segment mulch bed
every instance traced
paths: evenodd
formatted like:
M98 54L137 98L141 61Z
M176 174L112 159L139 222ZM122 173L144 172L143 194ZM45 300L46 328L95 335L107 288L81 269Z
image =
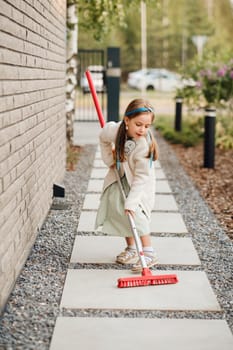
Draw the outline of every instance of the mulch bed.
M193 181L200 193L214 213L217 218L226 231L227 234L232 241L233 239L233 183L232 179L233 171L233 150L226 151L218 149L215 150L215 168L213 169L203 168L203 144L200 144L194 147L186 148L181 145L172 145L173 148L180 162L187 173Z

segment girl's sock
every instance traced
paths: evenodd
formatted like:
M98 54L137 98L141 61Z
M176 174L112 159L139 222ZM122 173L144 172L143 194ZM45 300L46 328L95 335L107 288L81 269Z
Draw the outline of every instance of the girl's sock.
M148 247L143 247L144 254L145 253L153 254L154 252L154 248L151 246L146 246Z
M134 245L128 245L128 248L131 250L136 250L136 246Z

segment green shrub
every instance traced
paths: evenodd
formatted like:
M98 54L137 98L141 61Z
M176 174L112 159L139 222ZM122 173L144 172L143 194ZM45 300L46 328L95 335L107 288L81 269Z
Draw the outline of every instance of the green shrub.
M226 150L233 149L233 137L229 135L223 135L225 136L218 137L216 140L216 147L220 148L218 149Z
M165 139L171 143L176 144L181 144L187 147L191 147L196 145L203 140L204 136L204 112L202 116L186 116L182 121L182 131L179 132L174 130L174 117L169 116L157 117L155 128L160 131L160 132ZM219 111L216 118L216 128L215 141L216 147L224 150L233 149L233 117L226 115L222 115Z
M223 150L233 149L233 118L228 116L221 116L217 117L216 124L216 147L217 147Z
M185 119L182 123L182 132L175 131L174 126L171 125L171 117L159 117L156 122L156 129L159 130L165 139L174 144L182 144L186 147L194 146L199 143L203 136L203 123L202 118L189 119Z

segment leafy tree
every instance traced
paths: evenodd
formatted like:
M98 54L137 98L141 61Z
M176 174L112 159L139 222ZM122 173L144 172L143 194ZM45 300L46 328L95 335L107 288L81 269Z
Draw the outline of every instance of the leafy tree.
M88 31L92 33L93 37L96 41L99 41L108 35L113 26L121 27L125 26L125 8L132 4L139 4L141 0L67 0L67 64L66 103L66 115L67 119L66 128L68 145L72 144L73 134L73 123L75 108L77 65L77 54L78 50L77 46L78 42L78 33L77 22L79 22L79 27L86 32ZM86 42L90 48L90 36L88 36L88 40ZM157 0L152 0L149 2L154 2Z
M197 50L192 40L192 36L197 35L206 35L208 39L203 50L213 50L216 52L233 50L233 42L231 39L233 28L233 15L232 6L229 0L158 0L156 1L147 1L147 26L148 66L164 66L168 68L175 69L179 66L184 65L197 54ZM98 45L101 43L106 46L112 43L121 46L123 70L130 70L140 68L140 32L141 28L140 23L140 1L120 1L124 7L124 26L119 26L120 20L116 17L114 24L111 25L113 37L109 32L102 36ZM94 26L89 23L89 40L90 42ZM84 34L80 23L80 44ZM209 5L212 5L210 12ZM80 12L80 17L82 16L82 12Z
M207 35L207 40L204 47L204 51L212 51L216 54L227 51L232 53L233 49L233 42L231 38L233 30L233 14L231 0L152 0L147 2L147 47L148 67L164 67L176 70L181 66L185 67L197 54L197 49L191 37L195 35ZM105 0L97 0L93 1L77 0L78 5L79 25L79 46L84 48L88 41L88 47L97 48L104 48L108 46L121 46L121 57L122 71L127 72L141 68L141 34L140 11L140 0L119 0L115 1ZM106 16L106 8L109 16Z
M78 11L79 24L83 28L88 30L92 29L95 40L101 40L111 29L114 25L119 26L125 26L126 24L125 20L126 18L127 9L133 6L140 4L141 0L76 0ZM144 0L145 3L156 3L158 0Z

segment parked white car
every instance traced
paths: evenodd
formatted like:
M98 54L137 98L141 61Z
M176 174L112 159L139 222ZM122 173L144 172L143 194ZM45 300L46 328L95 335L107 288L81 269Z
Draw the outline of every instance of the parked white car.
M138 82L139 82L143 79L147 79L145 78L154 72L152 71L156 71L156 69L142 69L140 70L128 73L128 78L127 82L129 87L134 88L138 88Z
M127 82L129 87L135 88L141 90L150 90L165 91L170 92L168 91L173 91L177 88L182 87L182 80L181 75L167 70L168 69L147 68L149 69L144 69L129 73Z
M96 92L104 92L105 90L105 84L104 80L105 70L103 66L99 65L92 65L87 67L88 68L86 69L90 71L94 86L96 90ZM88 81L84 72L82 76L80 84L82 89L83 93L87 93L90 92Z

